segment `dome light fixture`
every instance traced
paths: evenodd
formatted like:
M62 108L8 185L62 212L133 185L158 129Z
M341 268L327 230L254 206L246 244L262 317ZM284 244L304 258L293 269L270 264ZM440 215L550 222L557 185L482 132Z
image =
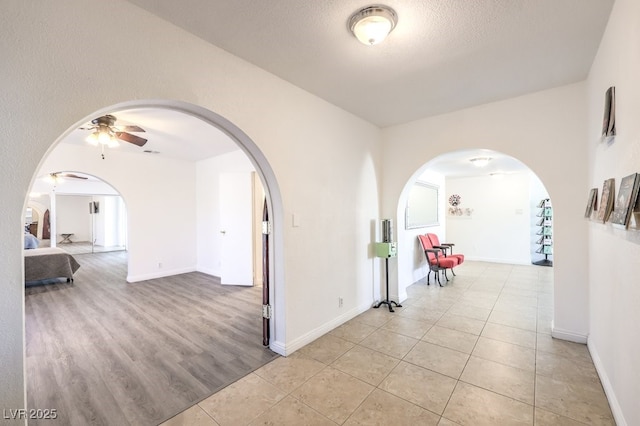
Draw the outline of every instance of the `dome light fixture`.
M374 45L382 42L395 27L397 23L397 13L392 9L383 5L372 5L359 10L352 15L348 22L349 29L360 42L367 45Z

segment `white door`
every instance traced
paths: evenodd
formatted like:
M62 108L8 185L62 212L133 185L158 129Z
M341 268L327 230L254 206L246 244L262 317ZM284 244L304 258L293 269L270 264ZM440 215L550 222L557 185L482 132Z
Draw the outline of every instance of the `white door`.
M220 178L220 196L219 200L222 248L221 283L229 285L242 285L249 286L253 285L253 248L252 203L253 199L252 190L252 177L251 172L242 172L240 173L221 173Z

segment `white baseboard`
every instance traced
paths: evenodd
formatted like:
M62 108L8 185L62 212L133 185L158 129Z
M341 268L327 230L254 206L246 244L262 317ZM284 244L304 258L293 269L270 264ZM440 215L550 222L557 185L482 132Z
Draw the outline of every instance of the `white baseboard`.
M555 327L554 323L552 320L551 329L551 333L552 337L559 339L577 343L586 344L588 340L588 335L581 334L566 330Z
M135 275L127 275L126 281L130 283L159 278L192 272L196 271L196 267L189 267L187 268L182 268L169 270L165 270L151 273Z
M212 269L210 268L197 266L196 269L196 271L219 278L221 275L219 270Z
M288 356L297 350L310 343L322 336L372 307L372 302L367 302L350 310L304 335L297 338L287 344L283 344L282 342L273 342L270 346L274 351L284 356Z
M465 255L465 260L474 261L493 263L507 264L526 265L531 265L531 261L520 259L512 259L494 258L490 258L470 256ZM459 267L464 267L464 263L463 265Z
M286 346L283 342L279 341L270 341L269 348L280 355L285 356L287 355L286 350Z
M612 386L597 350L596 346L589 338L587 345L591 356L604 390L617 426L629 426L625 419L620 405L618 401Z

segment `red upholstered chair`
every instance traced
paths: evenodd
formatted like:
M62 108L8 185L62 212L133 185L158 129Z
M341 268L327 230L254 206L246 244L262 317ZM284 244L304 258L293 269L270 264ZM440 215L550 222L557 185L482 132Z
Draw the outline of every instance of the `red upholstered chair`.
M456 266L462 264L464 261L464 254L453 254L452 251L454 244L450 243L440 243L437 235L433 233L427 233L426 235L429 239L433 247L433 248L437 248L443 250L445 257L453 257L457 258L458 262ZM455 277L455 273L452 268L451 272Z
M451 269L458 264L457 258L451 257L445 257L442 253L442 249L434 248L429 238L425 235L419 235L418 237L425 254L429 268L429 271L427 277L427 283L429 286L429 277L431 272L433 271L439 285L442 287L442 285L439 272L444 271L446 280L448 281L448 277L446 275L446 270Z

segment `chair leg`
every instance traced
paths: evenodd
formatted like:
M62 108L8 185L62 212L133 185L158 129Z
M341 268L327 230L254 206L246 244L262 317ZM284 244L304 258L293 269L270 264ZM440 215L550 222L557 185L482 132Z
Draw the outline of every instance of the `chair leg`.
M451 271L454 277L455 276L457 275L455 273L452 267Z
M447 269L444 269L444 274L446 281L449 281L447 274Z

